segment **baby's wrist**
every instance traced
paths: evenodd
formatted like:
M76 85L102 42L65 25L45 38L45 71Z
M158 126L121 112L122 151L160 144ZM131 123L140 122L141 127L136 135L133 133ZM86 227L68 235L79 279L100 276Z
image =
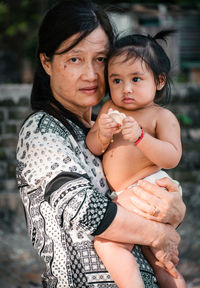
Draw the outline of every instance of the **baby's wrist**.
M110 141L113 137L113 135L107 135L103 133L99 128L98 130L97 134L98 132L98 137L99 137L102 143L106 143Z
M137 141L134 141L133 145L136 146L139 144L144 137L144 131L142 127L139 128L141 128L139 136L136 140Z
M101 134L100 130L98 128L97 135L97 136L102 148L102 153L104 153L106 148L107 148L109 144L113 142L113 136L108 138L108 137L105 136Z

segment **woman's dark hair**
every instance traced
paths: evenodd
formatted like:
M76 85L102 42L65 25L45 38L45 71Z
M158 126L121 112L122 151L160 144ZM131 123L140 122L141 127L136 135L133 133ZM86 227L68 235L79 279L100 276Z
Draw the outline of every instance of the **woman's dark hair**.
M162 47L156 40L162 40L166 42L166 37L175 32L175 30L163 30L158 33L153 37L149 35L134 34L125 36L116 40L114 47L110 53L108 58L108 62L111 58L125 54L125 58L123 62L125 62L131 59L135 59L139 58L143 60L149 69L151 69L154 75L156 85L159 84L161 80L165 80L165 84L163 88L156 93L155 100L159 101L164 95L167 103L170 98L170 90L171 92L170 84L171 80L169 76L169 71L170 73L171 66L169 58Z
M60 54L67 52L71 49L100 25L107 35L110 42L110 47L112 46L114 39L114 35L112 27L108 17L105 11L94 3L89 0L66 0L58 3L48 10L44 17L39 30L37 56L37 65L34 78L31 96L31 106L34 111L42 110L51 114L58 119L73 132L68 122L66 122L65 117L75 120L77 120L75 116L61 105L53 96L50 86L50 79L43 68L40 59L40 53L45 53L50 62L51 61L61 43L75 34L80 32L80 36L65 51L61 51ZM56 105L57 109L54 108Z

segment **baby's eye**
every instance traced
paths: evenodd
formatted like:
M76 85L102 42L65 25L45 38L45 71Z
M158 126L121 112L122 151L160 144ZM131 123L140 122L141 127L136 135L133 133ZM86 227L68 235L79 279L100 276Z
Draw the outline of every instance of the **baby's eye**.
M142 79L138 77L137 77L135 77L131 80L134 82L138 82Z
M115 79L112 81L116 84L118 84L122 81L119 79Z

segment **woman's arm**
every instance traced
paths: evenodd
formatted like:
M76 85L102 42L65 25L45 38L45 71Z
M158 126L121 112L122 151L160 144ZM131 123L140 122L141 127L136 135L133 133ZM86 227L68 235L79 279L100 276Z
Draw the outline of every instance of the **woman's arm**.
M101 238L113 241L132 244L136 244L149 246L154 249L153 251L155 255L159 262L161 262L166 269L172 276L176 277L177 275L175 267L178 261L178 246L180 239L179 235L174 228L170 225L163 224L148 220L135 214L128 211L124 208L122 206L118 205L117 213L113 221L110 225L104 232L99 235Z
M129 189L119 194L117 199L118 207L118 212L112 223L99 237L115 241L120 241L126 243L132 243L149 246L157 259L170 274L174 277L178 275L174 265L178 264L178 249L179 237L174 228L170 225L166 225L153 221L147 221L142 217L137 216L133 213L129 214L127 210L124 210L122 206L126 207L128 210L132 210L133 206L130 200L132 197L133 203L137 202L137 215L139 210L142 216L156 221L172 223L175 228L183 219L185 212L185 206L179 193L177 185L167 178L159 181L159 185L168 189L171 193L157 186L146 181L141 181L140 186L133 189L133 190ZM158 207L159 211L158 215L152 216L154 211L154 207ZM134 189L138 191L133 192Z

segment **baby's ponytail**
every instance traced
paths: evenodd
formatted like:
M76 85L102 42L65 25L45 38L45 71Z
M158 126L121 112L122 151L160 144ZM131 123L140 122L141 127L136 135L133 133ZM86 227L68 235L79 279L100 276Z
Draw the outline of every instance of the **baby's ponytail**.
M157 34L152 37L154 40L164 40L162 41L167 42L166 38L177 32L175 29L170 29L166 30L162 30L157 33Z

